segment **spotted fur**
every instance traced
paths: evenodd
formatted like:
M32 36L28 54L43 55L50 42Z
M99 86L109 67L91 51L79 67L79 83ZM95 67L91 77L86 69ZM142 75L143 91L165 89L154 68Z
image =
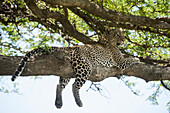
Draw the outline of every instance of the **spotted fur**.
M69 52L70 62L75 73L75 81L72 86L72 90L75 100L75 101L79 107L82 107L83 105L80 99L79 92L79 90L89 77L91 73L92 69L93 66L100 65L107 67L117 66L118 67L122 69L124 69L137 61L131 58L124 58L121 53L116 44L120 44L123 42L124 38L121 31L116 29L112 31L106 34L103 34L106 36L101 37L100 44L95 43L91 45L86 44L88 45L74 47L64 48L53 47L50 49L48 51L42 48L35 49L27 53L23 59L21 61L18 68L14 74L13 73L12 81L14 81L18 75L19 77L24 68L27 61L31 56L35 56L48 53L52 53L59 50L61 51L65 51ZM68 83L70 79L71 78L64 78L60 77L60 80L58 86L57 84L56 99L55 104L57 108L61 108L63 103L62 102L62 91ZM110 35L106 35L110 33L111 37L109 37Z

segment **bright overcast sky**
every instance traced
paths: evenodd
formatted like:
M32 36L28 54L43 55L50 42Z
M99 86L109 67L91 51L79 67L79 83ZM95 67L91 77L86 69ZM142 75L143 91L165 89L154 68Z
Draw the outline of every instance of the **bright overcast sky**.
M166 104L170 98L170 95L168 91L163 91L163 94L158 98L159 102L159 105L153 105L148 101L146 101L148 95L152 93L152 91L149 87L149 83L145 83L143 80L137 79L137 86L136 88L141 90L141 96L137 96L133 94L130 90L122 81L115 78L108 78L101 82L101 85L106 89L102 91L103 95L107 96L108 98L103 97L99 93L92 90L86 91L90 85L89 81L81 88L80 92L81 99L83 103L83 107L79 108L76 104L73 97L71 86L74 81L73 79L63 92L63 106L61 109L57 109L54 105L55 97L56 86L58 82L59 77L48 76L41 79L35 80L28 77L20 77L15 81L19 83L19 90L21 94L20 95L16 94L8 94L0 93L0 113L168 113L167 109ZM10 87L12 83L10 80L10 77L6 77L3 83Z

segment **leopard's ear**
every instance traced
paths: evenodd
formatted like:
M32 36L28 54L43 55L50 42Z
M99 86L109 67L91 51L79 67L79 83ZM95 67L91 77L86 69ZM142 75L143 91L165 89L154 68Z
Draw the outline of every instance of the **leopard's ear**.
M115 30L118 31L123 31L123 29L118 27L115 27Z

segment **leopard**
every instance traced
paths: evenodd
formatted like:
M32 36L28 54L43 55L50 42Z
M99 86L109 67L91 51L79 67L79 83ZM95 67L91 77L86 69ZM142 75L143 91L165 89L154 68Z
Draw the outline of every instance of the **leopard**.
M124 34L120 28L114 28L116 29L107 30L107 32L103 33L98 43L89 44L81 45L83 46L63 47L52 47L47 50L43 48L38 48L33 50L29 52L22 58L18 67L14 74L12 76L12 81L13 81L19 76L20 76L23 71L27 61L29 59L32 57L42 55L42 54L53 53L56 51L60 51L67 52L69 53L69 57L68 59L71 64L72 68L75 73L75 81L72 85L72 91L76 104L80 107L84 106L80 98L79 91L80 89L85 83L89 78L92 72L92 67L97 66L111 67L115 66L123 70L130 66L131 65L139 62L139 61L133 58L125 58L120 51L118 46L122 44L124 42L125 38ZM69 82L71 78L68 78L60 77L59 82L57 85L56 94L55 106L60 109L63 105L62 98L62 92L63 90Z

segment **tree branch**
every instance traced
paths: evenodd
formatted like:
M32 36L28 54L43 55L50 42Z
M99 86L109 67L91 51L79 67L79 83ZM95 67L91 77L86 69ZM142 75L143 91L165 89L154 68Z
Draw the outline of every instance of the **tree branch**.
M158 19L150 19L152 18L142 16L128 15L123 14L116 11L108 10L110 9L102 8L102 7L98 5L93 2L91 2L87 0L43 0L44 2L55 5L60 5L69 7L73 6L75 7L79 7L87 11L95 16L102 17L100 18L106 19L112 21L129 22L136 25L143 26L152 27L156 29L170 29L170 24L169 24L166 22L162 21Z
M103 24L100 23L102 22L96 19L94 19L89 15L84 13L80 10L78 8L70 7L69 8L70 10L84 20L97 34L98 32L98 30L103 31L105 29L103 25Z
M43 9L39 9L36 5L35 0L25 0L25 1L27 5L34 14L38 17L42 19L45 18L45 19L48 18L53 18L57 20L55 21L59 21L63 26L69 35L72 36L78 40L84 43L85 44L90 44L95 42L88 37L82 33L81 33L74 28L67 18L68 17L66 17L62 14L56 11L54 12L49 10Z
M90 22L92 24L96 24L95 25L94 27L94 25L91 27L95 30L93 31L98 31L95 29L98 29L102 31L104 28L104 26L114 27L118 27L126 29L132 30L136 29L135 30L147 31L151 33L155 33L160 35L164 35L165 36L170 37L170 33L167 32L169 31L165 32L167 31L162 31L154 29L152 31L149 27L145 28L147 27L138 26L131 24L126 24L114 22L112 21L113 22L107 21L103 21L94 19L88 15L86 14L85 14L77 8L74 8L73 7L69 8L69 9L80 17L85 20L86 23Z
M79 8L73 7L69 7L70 11L71 10L81 18L97 33L98 29L102 31L103 27L103 26L116 27L120 27L124 29L135 30L147 31L153 33L170 37L170 32L169 34L168 30L158 29L160 28L155 28L153 29L150 25L149 27L136 24L132 22L129 23L121 22L121 20L115 21L117 20L111 20L103 21L95 19L90 16L86 10L87 13L83 13L85 12ZM65 31L65 34L67 34L76 38L77 39L82 39L83 41L83 38L87 39L87 43L91 42L93 40L88 39L85 35L79 32L72 26L68 20L67 16L68 16L66 9L67 8L63 8L63 9L65 13L64 15L60 13L55 11L56 12L51 11L48 9L43 9L43 10L38 8L35 3L34 0L30 0L30 2L28 1L34 12L38 19L39 20L35 20L38 22L43 19L46 18L53 18L55 19L64 25L66 26L62 26L68 31L71 31L71 34L70 32L66 33ZM3 24L7 25L10 23L21 23L22 21L22 19L18 21L14 21L17 19L15 19L16 17L23 18L28 17L32 22L31 18L34 18L34 17L35 16L27 12L27 8L25 7L22 8L18 7L13 8L14 6L13 7L6 5L8 4L3 4L3 8L1 5L0 9L0 13L8 18L7 20L1 17L0 20ZM160 22L162 22L170 24L170 18L166 17L159 17L161 18L156 18L153 24L157 21ZM83 1L79 1L75 0L76 1L71 1L68 3L77 2L81 2ZM43 0L48 2L46 3L54 2L56 1L54 1L45 0ZM46 17L46 14L50 15L49 17ZM10 8L10 11L7 10L7 8ZM20 3L16 2L17 5L20 5L18 4ZM64 3L66 1L62 1L64 5ZM77 35L72 33L78 33L77 34ZM55 6L52 4L51 4L51 5ZM40 17L38 18L38 15ZM56 27L55 24L54 27ZM65 5L67 6L66 3ZM103 9L102 6L101 8ZM62 16L63 18L60 17ZM80 3L79 4L80 6ZM49 13L50 11L50 14ZM69 26L71 27L68 27ZM72 31L73 29L73 32ZM78 37L75 37L76 36Z
M73 71L71 65L67 59L68 53L66 53L58 51L53 54L49 55L45 55L39 56L36 60L27 62L27 64L22 74L22 76L39 76L39 75L43 76L54 75L65 77L70 77L74 78L75 73ZM123 71L123 75L124 74L128 76L133 76L144 79L144 80L148 82L149 81L168 80L170 80L170 67L164 67L164 68L151 65L145 64L140 63L140 64L133 65ZM121 74L121 71L117 68L115 67L109 68L101 66L97 66L92 68L92 74L89 79L90 80L94 82L104 80L105 78L112 77L117 77L119 78ZM2 56L1 54L0 59L0 75L3 76L11 76L15 71L18 66L19 62L22 57L16 56Z
M149 27L138 26L133 24L127 24L112 22L101 22L103 21L99 22L100 23L107 26L112 27L120 27L126 29L132 30L136 30L147 31L151 33L155 33L160 35L164 35L165 36L170 37L170 33L167 32L169 31L161 31L158 29L159 30L155 29L152 29Z

